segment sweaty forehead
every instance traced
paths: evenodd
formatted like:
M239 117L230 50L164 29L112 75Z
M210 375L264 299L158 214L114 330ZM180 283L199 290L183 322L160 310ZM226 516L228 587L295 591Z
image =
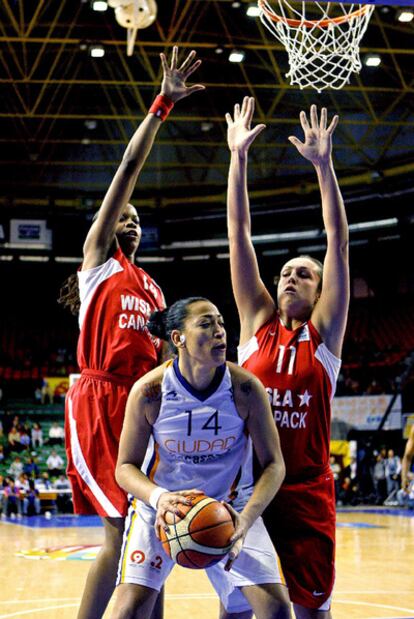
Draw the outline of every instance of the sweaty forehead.
M194 318L201 316L221 316L221 315L217 307L213 304L209 302L203 301L198 301L190 305L189 310L189 315Z
M134 217L138 217L139 219L138 214L136 209L133 205L129 204L124 208L124 209L122 213L124 215L132 216Z
M293 258L283 265L281 272L285 269L291 269L304 268L308 269L312 271L317 271L317 265L313 261L306 258Z

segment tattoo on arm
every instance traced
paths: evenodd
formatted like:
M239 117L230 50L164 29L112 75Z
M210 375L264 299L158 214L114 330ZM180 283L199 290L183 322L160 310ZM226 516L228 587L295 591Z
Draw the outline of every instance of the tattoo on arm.
M143 394L147 402L153 402L161 400L161 383L150 383L143 386Z
M250 395L250 394L252 390L252 384L251 380L249 380L240 384L240 388L242 393L247 396Z

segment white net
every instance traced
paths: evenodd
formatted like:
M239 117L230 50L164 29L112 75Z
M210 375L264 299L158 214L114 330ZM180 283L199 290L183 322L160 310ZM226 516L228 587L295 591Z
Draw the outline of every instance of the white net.
M286 75L292 84L296 84L302 89L310 86L320 92L326 88L339 89L349 82L351 74L360 72L361 67L359 48L360 42L367 28L375 6L357 3L348 5L338 3L300 2L301 8L295 8L294 3L283 0L274 1L275 9L272 8L267 0L259 0L260 18L265 27L284 45L288 53L290 71Z

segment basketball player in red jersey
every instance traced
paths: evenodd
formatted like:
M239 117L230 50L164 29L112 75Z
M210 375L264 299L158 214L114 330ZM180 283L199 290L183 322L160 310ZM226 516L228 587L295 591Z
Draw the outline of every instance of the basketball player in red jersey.
M102 617L114 589L127 507L126 495L115 482L115 467L127 396L134 382L160 362L161 342L149 334L146 323L152 311L165 307L162 291L147 273L133 264L141 237L140 221L136 210L129 202L142 166L147 158L161 124L177 101L205 87L201 85L186 87L186 80L200 66L201 60L194 61L196 52L192 51L178 67L178 49L174 46L170 66L162 53L163 77L161 91L131 140L85 241L83 262L78 276L80 304L79 313L80 334L77 355L82 377L69 390L66 402L66 444L68 460L68 475L72 485L75 514L99 514L103 519L105 534L104 544L89 573L77 619L97 619ZM61 302L75 306L71 287Z
M231 153L228 196L228 227L232 284L241 323L239 363L259 377L269 394L286 464L286 478L281 489L267 510L265 522L279 555L297 619L330 619L330 603L334 579L335 523L334 481L329 466L330 426L330 405L335 390L349 302L348 231L344 206L332 163L332 136L338 121L337 115L327 126L327 110L323 108L318 119L317 107L312 104L309 121L304 111L299 114L304 136L304 142L295 137L288 138L303 157L313 164L318 178L322 201L322 214L327 240L327 249L323 265L311 257L301 256L289 260L282 268L277 286L277 302L266 288L261 278L252 241L247 186L247 159L249 146L265 126L261 125L251 128L255 99L245 97L242 106L235 105L233 118L227 113L228 142Z

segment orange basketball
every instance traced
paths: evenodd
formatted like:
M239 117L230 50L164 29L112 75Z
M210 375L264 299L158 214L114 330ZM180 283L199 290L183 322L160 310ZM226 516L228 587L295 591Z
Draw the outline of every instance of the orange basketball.
M169 533L160 528L160 536L164 550L175 562L184 567L195 569L203 569L218 563L229 551L231 547L229 541L234 531L233 520L227 508L218 501L204 495L192 497L192 506L179 505L179 510L183 513L183 518L168 511L165 519L169 526Z

